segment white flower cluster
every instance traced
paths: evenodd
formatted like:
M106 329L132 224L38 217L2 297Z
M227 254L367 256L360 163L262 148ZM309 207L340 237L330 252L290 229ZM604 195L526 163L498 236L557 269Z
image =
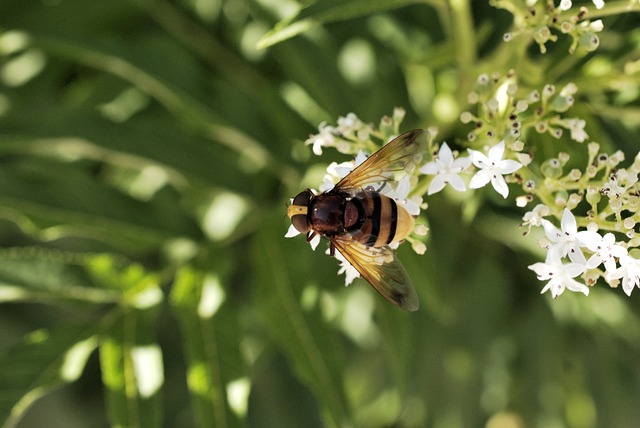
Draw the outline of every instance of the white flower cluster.
M599 277L603 277L613 287L617 286L621 279L623 290L629 296L635 287L640 287L640 260L630 255L624 242L617 242L613 233L600 234L594 224L590 224L586 230L578 230L576 219L569 209L564 209L560 230L546 219L539 219L540 215L547 214L548 210L539 205L534 211L525 216L525 220L531 224L540 224L544 229L546 237L541 243L547 250L547 255L544 263L540 262L529 266L541 281L548 281L542 292L549 290L554 298L563 293L565 289L589 295L589 285L593 285ZM576 280L580 275L584 282Z
M458 192L484 187L490 183L494 190L504 198L509 196L509 183L517 182L525 193L514 199L517 207L524 207L536 199L542 201L523 216L523 226L528 226L528 233L535 227L543 227L546 237L541 244L547 251L545 261L528 266L546 284L541 292L550 291L554 299L567 289L587 295L591 287L601 278L614 288L621 284L627 296L640 284L640 236L636 231L640 220L640 153L629 168L619 167L625 156L619 151L610 155L601 153L596 142L587 143L588 159L584 170L574 168L565 173L563 169L569 161L569 154L560 152L557 157L543 161L538 169L527 168L533 158L524 151L526 144L513 135L495 143L497 135L506 135L496 127L480 132L468 141L480 147L483 139L486 145L483 150L453 151L447 143L442 143L436 152L433 140L428 143L430 157L399 182L386 183L379 192L394 199L416 218L425 207L422 196L438 193L449 185ZM337 127L321 126L319 134L306 141L318 155L324 147L336 147L340 152L358 154L353 161L329 164L319 192L329 191L340 180L366 159L365 152L370 154L380 147L371 138L383 139L389 136L389 129L398 130L403 114L393 114L393 120L381 121L387 130L381 131L372 125L366 125L351 113L339 120ZM556 96L555 86L547 85L532 102L541 102L543 108L554 104L556 113L566 111L573 103L576 86L568 83ZM554 114L545 119L546 129L534 129L540 133L560 127L570 130L573 141L584 142L589 138L584 129L585 121L578 118L562 118ZM418 254L426 252L426 245L416 237L427 233L426 225L418 224L407 240ZM337 251L334 256L340 261L340 274L344 273L347 285L360 275ZM490 122L466 113L461 118L464 124L475 120L484 125L473 129L489 128ZM587 213L578 221L585 226L580 230L572 210L586 204ZM545 218L563 209L563 214L559 229ZM524 128L515 112L509 116L512 130ZM517 112L527 110L520 102L515 102ZM292 226L286 236L295 236L299 232ZM320 238L316 235L310 243L314 250ZM430 130L432 139L436 131Z
M475 189L483 187L490 182L495 190L504 198L508 197L509 190L504 175L512 174L523 166L520 162L509 159L503 159L505 150L505 142L501 141L489 149L487 155L479 151L468 149L469 156L454 158L451 150L445 142L440 148L437 157L431 162L426 163L419 171L425 174L435 176L429 186L427 193L430 195L439 192L449 183L455 190L462 191L466 190L464 181L459 174L467 171L472 163L478 170L469 182L469 187Z
M353 113L349 113L344 117L339 117L335 127L323 122L318 127L318 134L313 135L304 143L312 146L313 153L321 156L323 147L335 147L339 152L348 154L352 153L353 140L365 142L369 139L371 131L371 125L363 122Z
M560 3L559 8L561 11L565 11L569 10L572 6L572 1L570 0L561 0ZM603 0L593 0L593 3L597 9L601 9L604 7L605 3Z

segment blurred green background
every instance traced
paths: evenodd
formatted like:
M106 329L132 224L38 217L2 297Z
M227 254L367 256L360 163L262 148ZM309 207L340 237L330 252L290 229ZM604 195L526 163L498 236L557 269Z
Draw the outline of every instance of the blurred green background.
M481 1L320 1L303 21L303 34L258 51L256 44L273 26L305 5L291 0L0 0L0 417L3 424L20 427L179 426L310 427L314 426L547 427L634 426L640 419L640 328L637 299L599 285L588 298L568 292L553 301L527 266L543 258L532 237L524 238L518 226L524 211L486 191L468 202L441 193L428 198L429 250L422 257L403 247L398 251L420 295L421 310L408 314L388 304L362 281L345 288L335 260L311 250L303 238L287 239L286 203L305 186L318 187L326 164L348 158L329 149L318 159L302 143L323 120L331 123L350 112L375 123L401 105L408 111L402 130L438 126L438 141L463 142L471 128L458 120L477 74L517 68L532 87L575 81L582 92L575 109L587 120L588 133L610 150L622 149L631 160L638 150L638 70L617 89L608 86L628 61L638 63L640 39L638 14L606 16L600 49L594 54L566 54L570 42L561 38L543 57L536 46L501 42L514 17ZM559 151L584 152L585 147L565 139L550 147L543 136L534 136L550 156ZM598 81L582 72L590 68L606 67Z

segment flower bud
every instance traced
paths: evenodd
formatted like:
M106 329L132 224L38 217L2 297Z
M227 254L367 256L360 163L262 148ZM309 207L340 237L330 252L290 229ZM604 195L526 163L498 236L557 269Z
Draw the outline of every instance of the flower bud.
M557 112L566 112L574 104L574 100L573 96L567 95L569 96L559 96L554 98L551 104L552 109Z
M553 35L552 34L550 30L547 26L541 26L534 34L534 38L536 42L540 44L544 44L551 39Z
M588 153L590 157L595 157L599 151L600 147L598 143L592 142L588 144Z
M511 149L514 151L518 152L523 150L525 146L525 143L522 141L518 140L514 142L513 142L511 146Z
M591 185L587 187L587 190L586 199L589 204L593 206L597 205L600 201L601 199L601 195L598 188L595 186Z
M547 131L548 127L548 123L545 121L540 121L536 123L534 128L535 128L536 131L541 134Z
M424 236L427 235L429 229L426 225L422 224L419 224L415 226L413 231L416 235L420 236Z
M577 206L582 200L582 195L579 193L572 193L569 197L568 203L571 209Z
M472 132L469 132L467 136L467 138L469 142L473 142L475 141L477 137L476 133Z
M474 115L471 113L467 111L465 111L460 114L460 121L464 124L470 123L472 121L476 119Z
M616 167L620 162L624 161L625 157L623 152L620 150L618 150L610 156L610 160L611 164L612 167Z
M552 158L543 162L541 166L541 171L545 177L553 179L557 179L561 177L563 172L561 163L557 158Z
M393 121L399 124L403 121L406 113L405 109L401 107L395 107L393 111Z
M598 155L596 159L597 159L598 164L603 165L607 163L609 158L607 154L606 153L602 153Z
M631 217L626 217L623 222L623 226L627 229L633 229L636 223L634 219Z
M539 101L540 99L540 95L539 91L535 90L534 90L528 95L527 100L530 103L534 103Z
M427 249L426 245L420 241L416 240L411 241L412 248L417 254L421 255L425 254L425 253Z
M518 100L515 105L515 109L516 113L520 113L526 111L528 108L528 103L524 100Z
M578 90L577 85L573 84L575 83L570 82L564 86L560 92L560 95L565 96L574 95Z
M585 170L587 177L592 178L597 174L598 170L599 169L592 165L589 165Z
M566 34L571 32L574 28L574 24L568 21L563 21L560 26L560 29L562 33Z
M562 136L563 132L563 130L559 128L550 128L549 130L550 136L551 134L554 138L558 139Z
M600 32L604 29L604 25L602 20L599 19L599 20L592 21L589 25L589 29L595 32Z
M494 98L490 98L486 103L487 108L492 112L496 112L497 111L499 107L499 102Z
M558 191L555 195L555 205L559 207L566 207L569 197L568 192L563 189Z
M586 51L591 52L595 51L598 47L600 42L598 37L595 33L591 31L587 31L581 35L579 40L578 45Z
M583 275L584 280L586 285L588 286L592 286L596 284L599 277L601 276L597 269L588 269Z
M490 80L489 75L485 73L481 74L480 74L477 79L477 84L483 86L488 84Z
M542 92L542 96L543 100L547 100L548 99L555 94L556 90L554 85L550 84L546 84L548 85L545 85Z
M577 181L581 179L582 174L581 170L575 168L571 170L567 176L571 181Z

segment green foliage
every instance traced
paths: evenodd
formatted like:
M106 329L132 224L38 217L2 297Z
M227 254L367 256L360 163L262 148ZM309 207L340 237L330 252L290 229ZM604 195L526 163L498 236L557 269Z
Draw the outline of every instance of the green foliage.
M391 306L362 281L345 288L334 260L324 255L324 243L313 253L302 237L287 239L286 201L306 186L317 188L327 163L347 159L329 148L319 162L302 143L322 123L353 112L372 124L401 105L408 111L403 129L439 127L438 141L461 142L475 129L458 118L475 103L467 98L482 73L517 71L523 87L578 85L574 106L587 121L586 131L605 148L636 156L640 118L638 3L612 0L601 11L586 3L591 19L602 17L605 28L596 41L588 28L562 34L559 26L534 33L523 2L318 0L313 2L221 0L114 0L109 2L5 0L0 7L0 424L6 427L111 425L137 427L178 426L500 426L631 426L640 416L636 402L640 328L637 305L617 290L594 289L588 301L568 294L552 301L539 294L540 284L526 267L543 256L535 243L517 228L523 215L484 193L463 201L440 194L428 198L429 250L420 257L404 246L398 251L420 295L421 309L411 315ZM587 158L585 145L541 133L531 139L538 157L550 158L569 151L572 164Z

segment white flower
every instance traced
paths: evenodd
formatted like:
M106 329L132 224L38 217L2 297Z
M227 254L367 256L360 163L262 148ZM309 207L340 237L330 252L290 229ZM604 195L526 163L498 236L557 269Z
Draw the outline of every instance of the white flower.
M612 175L607 183L604 184L601 192L605 195L611 199L619 199L626 191L625 187L620 185L616 177L618 176Z
M300 232L292 225L291 224L285 236L287 238L289 238L294 237L300 235ZM321 239L319 234L316 234L313 238L309 243L313 251L314 250L315 252L315 250L319 244Z
M571 261L582 265L586 264L586 259L580 248L582 246L577 236L577 224L574 216L569 210L565 208L561 222L561 230L557 229L552 223L545 219L541 220L542 225L545 231L546 236L553 244L550 246L547 258L552 257L556 254L560 258L564 257L568 255Z
M553 298L555 298L564 292L565 288L575 292L581 292L587 296L589 293L589 288L584 284L573 279L584 272L584 265L573 263L563 264L559 257L552 257L544 263L539 262L527 267L535 272L539 280L548 282L542 290L541 294L548 290L551 291Z
M474 189L482 187L490 182L496 191L505 198L508 196L509 190L503 175L511 174L521 168L522 164L516 161L507 159L506 161L502 159L505 149L505 143L502 141L489 149L488 156L478 151L468 149L473 164L480 169L472 178L469 187Z
M323 183L319 188L320 192L325 192L334 188L337 183L354 169L366 160L368 158L361 149L354 160L343 162L339 164L335 162L331 162L326 169L327 172L324 177Z
M635 287L640 287L640 259L636 259L628 254L619 258L620 267L612 271L605 274L605 278L609 282L614 279L622 278L622 283L623 289L629 297Z
M577 233L578 240L584 243L589 250L594 252L587 262L586 267L590 269L597 267L603 262L607 272L615 271L616 267L615 258L620 258L627 255L627 250L620 245L616 245L615 236L611 233L606 233L603 238L599 233L591 231L582 231Z
M599 20L592 21L589 25L589 27L592 31L596 32L600 32L604 29L604 25L602 20L599 19Z
M462 191L466 190L465 184L459 174L471 165L471 159L468 157L454 159L452 152L446 143L443 143L435 160L427 163L420 168L420 172L430 175L435 175L428 188L428 195L438 192L444 188L446 184L450 184L455 190Z
M595 5L596 9L600 9L604 7L605 3L603 0L593 0L593 4Z
M410 198L408 196L411 189L411 177L407 175L399 181L395 189L383 190L381 193L395 200L403 206L407 211L407 212L413 216L418 216L420 213L420 206L422 203L422 196L416 195ZM389 188L386 185L385 188Z
M349 263L339 251L335 251L334 256L340 263L340 268L337 275L345 274L345 286L350 285L356 278L360 277L360 273ZM326 254L330 254L330 249L327 249Z
M286 234L285 235L286 238L289 238L294 237L300 234L300 232L291 224Z
M349 112L346 117L339 117L337 121L338 125L336 129L339 133L346 136L349 135L354 134L363 127L363 124L354 112Z
M585 131L584 128L586 124L586 120L575 118L571 118L569 119L565 119L564 122L566 126L570 131L571 139L581 143L588 139L588 135Z
M524 222L523 225L536 226L541 226L542 224L543 217L549 215L549 207L543 204L538 204L533 210L528 212L524 214L523 218Z
M312 145L312 150L314 154L318 156L322 154L322 147L335 147L337 143L335 135L335 129L324 122L318 126L319 134L313 135L308 139L305 142L306 145Z
M561 0L559 7L560 10L563 11L569 10L572 6L572 1L570 0Z

